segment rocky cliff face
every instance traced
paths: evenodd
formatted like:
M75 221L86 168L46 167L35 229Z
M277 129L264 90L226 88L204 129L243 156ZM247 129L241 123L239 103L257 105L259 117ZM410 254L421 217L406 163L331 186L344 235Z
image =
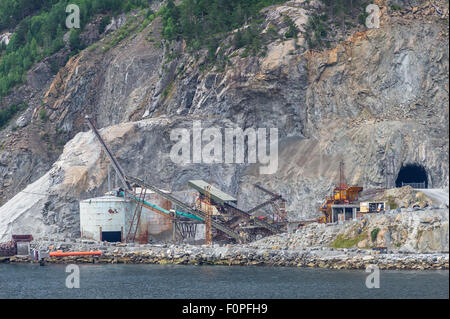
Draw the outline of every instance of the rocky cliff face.
M392 186L401 167L409 163L419 164L426 168L431 188L448 188L448 30L445 22L449 6L437 1L439 11L428 2L416 7L405 5L400 12L389 10L389 2L379 1L383 13L380 29L357 30L330 49L315 51L306 49L304 29L308 16L314 9L315 1L308 5L301 1L291 1L286 4L265 9L267 25L274 24L280 34L284 34L283 16L288 14L301 30L297 40L276 40L269 44L265 57L247 57L228 48L231 65L224 68L205 68L205 52L197 57L188 52L184 43L166 44L160 41L161 24L158 18L139 33L139 17L129 16L123 27L130 35L113 47L110 43L118 35L112 33L71 59L53 80L48 90L43 86L43 103L33 103L28 110L29 122L15 131L3 130L0 148L0 195L7 203L0 208L0 233L6 234L18 229L78 234L78 199L106 191L106 159L90 133L76 133L86 130L84 115L90 114L105 133L122 131L108 140L124 168L131 175L142 176L151 183L174 190L184 190L189 179L203 179L238 197L239 205L247 210L265 198L252 187L256 181L287 197L290 219L317 217L317 205L338 180L339 161L344 161L347 182L369 188ZM201 121L203 127L278 128L280 138L278 171L273 175L260 175L258 165L204 164L178 165L170 161L170 132L177 128L191 128L194 120ZM17 202L31 204L17 209ZM23 192L17 193L32 182Z

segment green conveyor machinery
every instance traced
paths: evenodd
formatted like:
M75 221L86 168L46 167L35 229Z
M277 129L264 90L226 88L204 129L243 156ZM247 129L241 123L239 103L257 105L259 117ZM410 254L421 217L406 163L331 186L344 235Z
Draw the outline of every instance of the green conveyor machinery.
M169 216L171 212L154 204L148 202L133 195L132 194L132 199L137 202L143 204ZM174 211L177 215L192 219L198 220L199 221L203 221L203 219L197 216L187 213L178 211ZM120 196L123 197L125 196L124 192L120 192Z

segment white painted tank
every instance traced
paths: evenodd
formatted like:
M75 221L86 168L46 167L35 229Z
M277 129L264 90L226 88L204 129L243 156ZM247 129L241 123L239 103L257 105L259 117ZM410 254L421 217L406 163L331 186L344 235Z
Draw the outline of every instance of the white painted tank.
M133 203L122 198L113 196L106 196L102 197L84 200L80 202L80 219L81 237L98 241L103 241L120 236L120 240L113 240L116 241L121 241L125 239L126 233L128 230L129 219L133 214L135 206Z

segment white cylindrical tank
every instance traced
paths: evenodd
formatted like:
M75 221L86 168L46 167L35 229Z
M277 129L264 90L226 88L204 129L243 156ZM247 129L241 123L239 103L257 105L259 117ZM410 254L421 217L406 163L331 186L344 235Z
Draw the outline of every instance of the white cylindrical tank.
M128 201L123 198L112 196L105 196L103 197L95 198L84 200L80 202L80 223L81 237L98 241L123 241L128 229L128 221L134 212L135 206L133 202Z

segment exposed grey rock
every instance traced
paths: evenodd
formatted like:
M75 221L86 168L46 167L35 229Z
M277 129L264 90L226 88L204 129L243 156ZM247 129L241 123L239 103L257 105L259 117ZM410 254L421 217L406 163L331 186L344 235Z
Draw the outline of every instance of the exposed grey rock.
M13 33L7 32L0 34L0 44L3 44L8 45L10 38L12 34Z
M105 27L105 29L104 33L109 33L117 30L125 24L127 20L127 18L125 14L122 14L116 17L112 17L111 22L110 24Z
M238 198L240 207L248 209L268 198L252 186L256 181L288 198L288 216L292 220L318 217L317 207L338 181L338 162L344 160L347 182L370 188L392 186L402 165L412 163L423 165L428 173L430 187L448 188L448 43L440 35L443 29L439 23L425 23L421 20L402 16L391 19L387 17L380 28L357 34L327 51L306 51L301 34L298 40L275 41L269 45L267 56L242 58L239 54L231 58L231 64L222 71L214 68L202 71L202 56L198 61L186 51L184 43L174 43L169 49L178 55L172 62L166 62L169 52L145 39L151 29L156 40L162 30L158 18L144 31L105 52L101 42L98 49L86 50L71 59L54 80L41 105L42 94L16 91L18 96L32 96L33 119L24 129L31 128L27 135L20 132L1 139L8 145L0 153L0 182L3 199L14 199L0 209L1 214L8 214L0 226L7 234L15 228L27 230L25 223L45 224L42 232L65 232L77 237L77 200L99 195L106 190L105 158L100 156L100 147L86 134L75 134L86 129L83 118L86 113L91 114L99 127L110 127L111 132L128 127L125 135L107 140L129 175L146 176L150 183L176 191L186 190L187 180L194 178L206 180ZM257 165L186 165L179 168L166 157L173 143L168 139L173 128L191 128L193 119L201 119L204 127L278 128L280 136L278 172L272 175L260 175ZM46 110L55 133L62 131L69 142L64 152L49 172L61 152L49 152L39 136L40 130L32 131L31 124L40 125L39 112ZM278 8L266 17L273 24L283 24L280 12L284 10L301 26L305 22L306 9ZM63 184L79 166L86 168L88 173L98 175L84 184L78 181L74 190ZM19 201L34 203L13 213L10 209ZM45 194L40 197L18 192L30 183L28 191ZM36 72L34 83L49 77L46 72ZM151 121L135 122L145 114L152 117ZM331 230L317 228L319 232L327 233ZM130 122L129 127L117 125ZM86 160L91 155L95 162Z
M353 221L340 225L331 225L327 227L318 227L320 224L311 224L292 234L286 234L271 236L249 244L249 247L265 249L301 249L302 247L314 250L319 246L324 250L334 251L329 247L338 237L350 240L358 239L354 245L359 248L386 247L393 249L400 247L400 251L405 251L417 253L448 252L449 248L449 209L439 209L437 210L428 210L403 212L396 215L382 214L376 214L358 221ZM373 241L370 234L377 228L377 239ZM344 248L344 252L351 251Z

